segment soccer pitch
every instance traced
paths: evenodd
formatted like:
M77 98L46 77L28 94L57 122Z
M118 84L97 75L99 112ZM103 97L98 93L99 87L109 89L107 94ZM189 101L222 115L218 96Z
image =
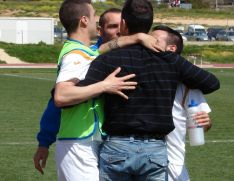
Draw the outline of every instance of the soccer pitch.
M50 96L50 91L54 84L56 73L56 69L0 69L0 123L0 181L55 181L56 177L54 157L54 145L50 150L50 154L45 171L45 175L41 176L34 168L33 161L33 155L37 147L36 136L39 129L39 121L45 107ZM234 177L234 123L234 110L233 106L234 100L234 69L216 69L210 71L217 75L221 83L221 89L213 94L205 96L212 110L211 117L213 121L213 127L206 135L206 145L198 147L190 147L187 143L187 153L186 162L192 181L232 181Z

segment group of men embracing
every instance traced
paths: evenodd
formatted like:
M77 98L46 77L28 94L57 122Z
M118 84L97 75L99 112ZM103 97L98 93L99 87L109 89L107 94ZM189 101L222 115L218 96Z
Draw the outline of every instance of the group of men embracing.
M34 157L34 165L42 174L48 155L49 146L56 141L56 161L58 180L63 181L162 181L172 180L177 181L189 181L188 173L184 165L186 125L186 112L189 102L195 99L199 106L201 111L194 117L199 125L203 126L205 131L211 127L211 121L208 114L211 111L203 95L214 91L220 88L218 79L212 74L192 64L180 55L183 49L183 41L180 34L167 26L157 26L152 28L154 13L152 5L148 0L126 0L122 10L113 8L106 11L100 16L98 29L96 25L96 14L90 0L65 0L60 7L59 16L61 22L69 35L65 42L58 59L58 76L50 99L40 122L40 130L37 137L39 145ZM90 45L91 40L97 36L98 31L99 37L96 45Z

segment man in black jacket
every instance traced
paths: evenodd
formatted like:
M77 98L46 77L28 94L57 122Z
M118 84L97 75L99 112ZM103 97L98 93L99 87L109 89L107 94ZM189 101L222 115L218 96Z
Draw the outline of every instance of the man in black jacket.
M136 90L125 92L129 98L127 101L116 95L105 95L105 114L106 118L103 127L108 136L101 149L100 154L100 180L167 180L167 154L165 140L165 136L173 130L174 126L172 118L172 108L178 82L181 82L190 88L200 89L204 93L209 93L219 89L219 82L215 76L197 67L178 55L171 52L166 52L156 53L140 45L134 45L124 48L120 48L100 56L92 62L89 70L84 81L79 84L84 86L101 81L117 67L121 67L122 70L119 77L131 73L137 74L135 79L138 83ZM127 0L122 11L121 35L129 35L140 32L148 33L153 21L153 8L149 1L145 0Z

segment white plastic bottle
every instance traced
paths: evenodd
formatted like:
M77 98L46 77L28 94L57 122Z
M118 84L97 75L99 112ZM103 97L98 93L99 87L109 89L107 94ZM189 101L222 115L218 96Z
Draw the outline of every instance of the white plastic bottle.
M197 146L205 144L204 135L204 131L202 126L200 126L197 124L195 119L193 119L197 112L199 112L198 105L194 100L191 100L191 102L188 106L189 108L187 110L187 126L189 134L190 146Z

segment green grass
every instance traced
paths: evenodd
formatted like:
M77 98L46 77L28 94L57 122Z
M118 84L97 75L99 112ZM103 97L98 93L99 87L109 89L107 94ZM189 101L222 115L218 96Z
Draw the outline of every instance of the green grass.
M56 69L0 69L0 83L1 81L0 96L1 103L0 106L0 156L0 180L7 181L56 181L56 175L54 157L54 147L51 148L50 154L44 176L42 176L34 169L32 157L37 147L37 143L35 137L39 128L39 120L50 96L50 90L53 86L56 75ZM196 147L191 147L187 144L187 157L186 161L191 177L191 181L232 181L234 177L233 167L234 169L234 157L233 153L234 147L234 143L213 143L207 142L204 146ZM234 87L233 81L234 77L234 69L218 69L216 70L210 70L220 79L221 85L221 89L213 94L206 96L212 111L211 115L213 122L213 127L206 135L206 141L213 140L233 140L234 136L234 128L233 119L234 115L233 110L234 95L233 91ZM36 78L42 78L41 80Z
M193 9L189 10L177 8L169 8L171 9L165 8L155 8L155 16L159 18L163 18L176 17L181 18L181 20L185 18L191 19L202 18L221 19L233 19L234 17L234 12L233 10L234 8L226 10L221 10L217 11L213 9L209 9L203 8Z
M232 181L234 176L233 171L234 164L233 155L234 143L211 143L201 147L195 148L189 148L187 152L187 165L189 169L191 180L198 181Z
M0 124L1 122L0 131L0 179L4 181L29 181L42 180L51 181L56 180L56 173L54 168L53 155L53 149L47 165L48 167L45 176L42 177L35 171L32 158L37 145L35 137L39 127L39 120L48 100L50 96L50 90L53 86L56 73L56 70L21 70L16 69L12 70L4 69L0 69L0 83L1 81L0 96L1 103L0 106L0 117L1 115ZM11 74L19 76L27 76L30 78L27 78L4 76L3 74ZM51 81L33 79L33 77L38 78L36 77L51 79ZM15 145L12 143L20 143L19 145Z
M233 167L234 169L234 157L233 153L234 147L234 142L230 143L229 142L225 143L208 143L204 146L196 147L191 147L187 145L187 165L189 169L192 180L197 181L229 181L233 180L234 176ZM221 86L220 90L210 95L206 96L209 104L212 110L211 117L213 121L213 126L211 130L206 134L206 140L233 140L234 136L234 128L233 119L234 115L233 110L234 95L233 90L234 86L233 82L234 76L234 69L226 70L217 69L219 70L211 70L220 80Z
M57 63L58 56L60 51L62 47L62 44L48 45L43 44L45 43L36 44L20 45L9 43L5 43L1 42L0 44L0 48L1 48L5 49L6 53L14 57L16 57L24 61L32 63Z
M55 1L14 1L6 1L0 3L0 13L3 14L7 11L7 12L11 12L12 16L29 16L27 17L33 16L35 17L40 16L53 17L57 18L58 16L58 12L60 5L62 1L59 2Z

